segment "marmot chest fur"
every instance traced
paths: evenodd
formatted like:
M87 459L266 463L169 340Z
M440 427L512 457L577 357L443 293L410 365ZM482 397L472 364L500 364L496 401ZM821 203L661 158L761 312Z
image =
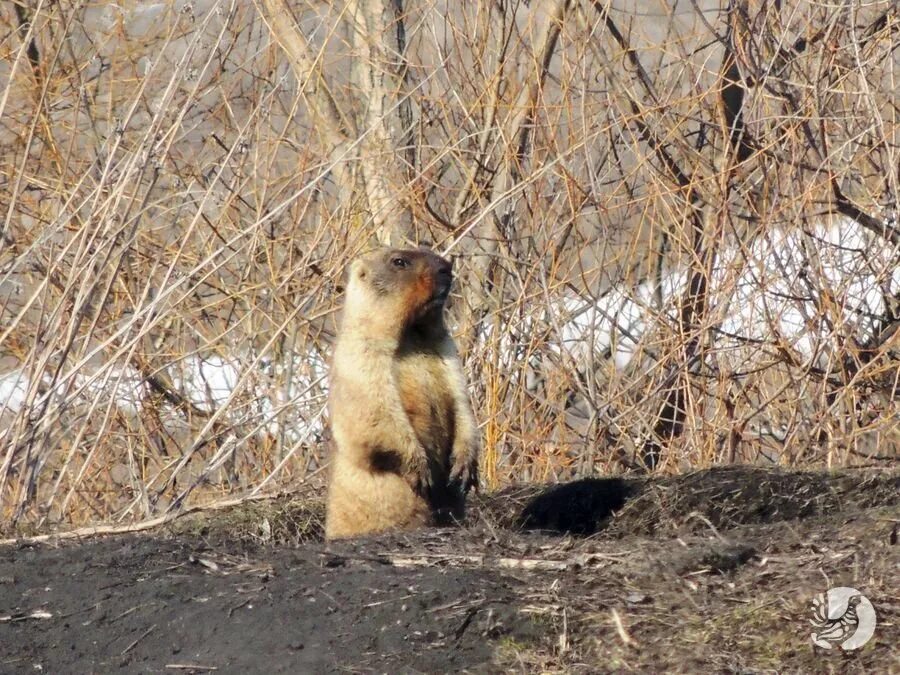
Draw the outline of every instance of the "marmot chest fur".
M466 492L477 482L477 433L456 348L442 318L452 279L451 264L431 251L380 249L354 262L350 268L344 312L330 374L330 413L334 444L326 517L326 538L335 538L462 519Z

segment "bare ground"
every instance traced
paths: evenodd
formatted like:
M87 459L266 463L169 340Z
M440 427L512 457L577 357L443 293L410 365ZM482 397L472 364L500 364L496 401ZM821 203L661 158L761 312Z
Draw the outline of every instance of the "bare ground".
M38 543L23 541L0 548L0 673L138 672L142 673L497 672L900 672L900 543L900 472L793 473L732 466L678 477L629 482L635 493L599 533L587 538L517 531L514 517L539 489L531 485L477 498L467 526L327 545L321 542L321 502L314 498L288 498L180 520L175 527L149 534ZM874 638L857 653L814 648L810 640L811 601L818 592L841 585L860 589L874 604L879 622Z

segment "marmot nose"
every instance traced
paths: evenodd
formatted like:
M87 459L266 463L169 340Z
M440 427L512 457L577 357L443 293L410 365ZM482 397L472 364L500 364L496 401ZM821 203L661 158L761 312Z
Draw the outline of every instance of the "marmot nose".
M436 278L438 295L446 297L449 293L452 282L452 269L450 263L440 263L436 270Z

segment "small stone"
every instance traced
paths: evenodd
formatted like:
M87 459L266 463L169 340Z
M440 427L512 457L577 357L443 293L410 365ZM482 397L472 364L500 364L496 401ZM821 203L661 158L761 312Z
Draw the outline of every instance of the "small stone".
M117 463L110 468L110 479L116 484L122 486L130 484L131 480L130 472L127 466L121 463Z

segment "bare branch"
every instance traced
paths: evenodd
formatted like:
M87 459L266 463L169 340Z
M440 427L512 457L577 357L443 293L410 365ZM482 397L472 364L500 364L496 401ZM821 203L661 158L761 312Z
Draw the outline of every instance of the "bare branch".
M343 115L328 88L321 71L320 55L313 54L308 42L296 25L285 0L254 0L260 13L279 45L284 50L297 81L298 87L308 105L316 129L322 134L330 155L337 156L345 154L350 140L357 134L351 122ZM343 162L335 163L334 170L339 184L346 189L352 189L353 183L350 170Z
M383 0L353 0L348 6L348 13L353 19L353 42L357 52L354 65L361 109L361 128L365 130L365 137L362 145L361 162L367 198L378 240L386 245L409 236L409 212L404 203L404 181L397 162L396 144L390 126L399 131L400 122L398 104L398 97L402 88L395 69L390 67L394 60L383 43L390 38L385 18L389 11ZM402 27L403 18L402 13L396 13L394 20ZM403 29L398 27L399 35L404 35Z

